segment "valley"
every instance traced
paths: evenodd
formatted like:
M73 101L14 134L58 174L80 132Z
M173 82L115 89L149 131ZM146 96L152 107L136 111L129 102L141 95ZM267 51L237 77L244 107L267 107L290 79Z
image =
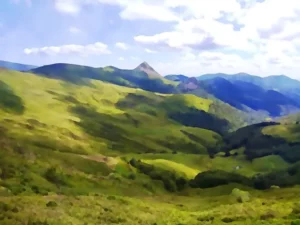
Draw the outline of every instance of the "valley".
M174 224L179 225L204 224L275 224L300 225L300 143L299 104L293 96L297 95L297 88L288 87L291 94L287 94L285 87L279 87L269 82L263 85L237 79L233 81L223 76L201 79L186 78L182 75L178 78L163 77L148 64L144 62L131 71L111 67L97 68L67 64L55 64L19 71L7 67L0 69L0 224L56 225L73 224L144 224L155 225Z

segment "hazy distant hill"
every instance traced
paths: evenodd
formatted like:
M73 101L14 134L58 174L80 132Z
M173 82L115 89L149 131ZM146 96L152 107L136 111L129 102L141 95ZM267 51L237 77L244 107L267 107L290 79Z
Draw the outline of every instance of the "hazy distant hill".
M36 66L28 65L24 64L16 63L5 61L0 60L0 67L13 70L22 71L26 71L36 68Z
M178 82L183 82L187 80L188 80L189 77L188 77L184 75L180 74L178 75L166 75L165 77L166 79Z
M291 79L284 77L271 77L267 79L268 83L263 83L264 79L262 78L245 74L232 75L218 74L213 75L205 75L198 78L189 78L183 75L177 76L167 76L167 78L174 80L180 79L182 80L178 87L182 91L186 93L192 93L205 98L213 98L218 99L238 109L246 112L254 116L268 117L268 116L275 117L286 115L300 111L300 102L296 97L284 92L279 92L274 88L268 89L266 84L271 85L272 83L280 85L278 79ZM281 85L283 89L285 85Z
M234 74L230 75L228 74L218 73L216 74L207 74L197 77L198 80L205 80L212 79L218 77L220 77L230 81L243 81L251 83L259 86L265 89L270 90L275 90L283 93L290 96L290 97L294 97L299 98L300 94L300 81L296 80L284 75L276 75L265 77L261 77L244 73Z

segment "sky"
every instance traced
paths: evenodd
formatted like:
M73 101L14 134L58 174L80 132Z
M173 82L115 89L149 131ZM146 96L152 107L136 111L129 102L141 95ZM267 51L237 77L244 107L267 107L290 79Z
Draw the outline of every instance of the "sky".
M197 76L207 73L233 73L244 72L261 76L284 74L294 78L300 79L300 1L295 0L124 0L1 0L0 7L0 59L3 60L40 66L55 63L71 63L99 67L112 65L120 68L133 69L145 60L162 75L173 74L183 74L189 76Z

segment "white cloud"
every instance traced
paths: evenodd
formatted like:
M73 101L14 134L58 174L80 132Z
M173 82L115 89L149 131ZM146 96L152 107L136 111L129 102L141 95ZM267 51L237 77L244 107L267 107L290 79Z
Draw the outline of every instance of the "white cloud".
M124 19L130 20L147 19L151 19L161 21L177 21L179 18L169 8L165 7L161 4L149 4L149 1L131 0L72 0L55 0L55 5L56 9L63 13L74 14L78 14L81 10L84 5L101 4L119 5L122 9L120 13L120 17Z
M124 61L125 59L123 57L119 57L120 62L121 61Z
M65 13L72 14L76 14L80 12L83 1L77 0L54 0L55 2L55 6L58 11Z
M124 43L120 42L117 42L115 45L115 47L123 50L128 50L129 47Z
M146 47L145 52L152 54L156 54L158 52L147 48Z
M69 32L74 33L72 34L77 34L83 32L78 28L73 26L69 28Z
M172 22L164 24L167 28L156 33L152 31L134 36L134 40L148 50L155 51L175 50L185 55L175 67L190 69L187 65L192 64L191 68L196 69L200 59L209 70L214 69L208 66L212 61L215 70L247 70L254 71L259 68L266 71L275 68L279 69L288 67L292 68L299 67L300 43L300 1L292 0L266 0L262 1L252 0L131 0L54 0L56 8L62 12L73 14L78 14L86 4L107 4L117 6L120 10L119 15L121 19L130 20L154 20L164 22ZM243 65L245 69L241 68L237 63ZM223 59L218 61L218 57Z
M108 50L108 46L100 42L95 42L97 43L86 45L71 45L53 46L38 48L28 48L24 49L24 53L28 55L35 54L55 55L66 54L77 54L81 56L95 55L110 54L112 53Z
M184 47L191 46L201 45L201 43L206 41L205 40L210 37L207 37L206 35L194 33L190 33L180 32L175 31L173 32L166 32L157 34L152 36L148 36L142 35L134 37L135 41L136 41L142 44L155 46L156 47L168 47L178 49L183 49Z
M227 1L219 0L208 0L210 1L204 0L164 0L164 5L169 8L182 7L184 8L186 15L195 18L211 18L216 19L221 17L223 12L224 13L233 13L239 11L241 8L239 3L235 0L225 0Z

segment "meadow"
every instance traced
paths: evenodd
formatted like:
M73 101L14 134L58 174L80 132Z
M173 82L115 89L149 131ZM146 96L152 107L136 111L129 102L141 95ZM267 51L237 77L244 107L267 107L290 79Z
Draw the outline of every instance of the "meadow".
M210 153L224 144L222 135L230 124L213 113L215 105L213 101L187 94L163 94L120 86L96 80L89 80L83 85L61 80L47 78L29 73L1 70L0 77L0 224L54 225L67 224L149 224L153 225L174 224L258 224L284 224L299 225L300 213L299 197L300 190L298 186L283 188L276 187L266 190L257 190L252 187L239 184L231 184L205 189L189 187L188 182L202 172L218 170L241 175L250 178L258 174L268 174L275 170L289 170L294 164L277 155L268 155L248 160L244 147L230 150L230 157L223 151ZM296 132L297 124L286 126L281 125L263 128L262 132L291 141L298 139ZM251 197L244 202L233 191L237 187Z

